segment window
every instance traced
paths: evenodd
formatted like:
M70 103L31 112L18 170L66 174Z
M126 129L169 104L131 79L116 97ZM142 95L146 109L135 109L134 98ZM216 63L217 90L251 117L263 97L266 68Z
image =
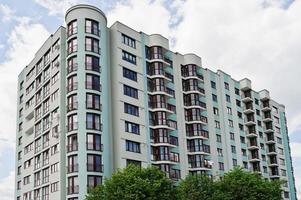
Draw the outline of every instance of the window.
M211 88L216 89L216 83L213 81L211 81Z
M25 107L27 109L33 105L34 103L34 97L33 97L27 101Z
M21 160L22 158L22 151L19 151L18 154L18 160Z
M122 59L136 65L136 56L123 50L122 53Z
M78 104L77 95L75 94L73 95L71 95L67 97L67 112L74 110L77 110L78 108Z
M79 184L78 177L76 176L71 176L73 177L68 177L68 182L67 193L68 195L73 194L78 194L79 192Z
M134 160L130 159L127 159L126 162L127 167L129 165L135 165L141 167L141 161Z
M48 96L50 93L50 80L43 88L43 93L44 97Z
M134 152L136 153L140 153L140 143L128 140L126 140L126 151Z
M87 150L103 151L102 150L101 137L102 136L98 134L88 133L87 136Z
M240 131L244 131L244 126L241 124L239 124L239 127Z
M255 99L255 104L258 105L259 105L259 101L256 97Z
M236 105L239 107L241 107L241 101L237 100L236 101Z
M67 173L78 172L78 156L76 155L70 155L72 156L68 156L68 160Z
M236 153L236 147L232 145L231 146L231 151L232 153Z
M58 144L54 145L51 147L51 155L53 155L59 152L58 148Z
M59 168L58 163L54 163L56 164L52 164L50 167L51 171L51 174L58 172L58 166Z
M100 54L99 42L100 41L94 38L88 37L86 37L85 42L85 49L86 51L90 51L95 53Z
M237 115L241 120L242 118L242 113L238 111L237 114Z
M67 129L68 131L77 130L78 128L78 119L76 114L72 115L71 115L66 118L68 119L67 122L68 120L67 124L68 122Z
M59 72L57 72L51 79L51 84L53 85L54 84L58 81L59 77Z
M140 129L139 124L133 123L134 122L125 121L125 132L133 133L136 134L140 134Z
M236 159L232 159L233 163L233 166L237 166L237 160Z
M280 122L278 117L274 116L274 119L278 125Z
M260 112L257 108L256 111L256 115L260 116Z
M266 161L266 156L264 155L262 155L262 161Z
M129 46L133 48L136 48L136 43L135 39L132 38L124 34L122 34L122 43Z
M277 142L278 144L282 144L282 138L278 137L277 138Z
M124 94L124 95L132 97L138 99L138 90L134 88L127 85L123 85L124 87L123 86Z
M101 155L89 154L87 156L87 171L92 172L90 171L95 172L103 172L103 168L102 159Z
M86 116L86 128L92 130L97 130L101 131L102 129L101 122L101 118L100 114L91 113L87 113Z
M228 107L227 108L227 113L231 115L232 115L232 108Z
M225 171L224 170L224 163L220 162L219 163L219 170Z
M130 70L124 67L123 68L123 77L124 77L131 80L136 81L137 81L137 72Z
M245 142L245 137L241 136L240 135L240 140L243 145Z
M278 108L274 106L272 106L272 111L276 113L278 113Z
M59 182L54 182L56 183L52 183L50 186L51 190L52 193L58 191L59 186L58 185Z
M100 95L87 93L86 96L86 108L91 109L101 110Z
M214 107L213 106L213 111L214 115L219 115L219 111L218 108Z
M230 132L230 138L231 140L235 140L235 136L234 133Z
M23 178L23 185L26 185L30 183L30 175L29 175Z
M102 178L101 176L89 175L88 174L87 180L87 184L89 188L91 188L95 187L100 184L102 183Z
M94 90L101 91L100 77L96 75L92 74L87 74L86 77L86 89L90 89Z
M43 157L43 166L44 166L48 164L49 164L49 150L48 150L46 151L45 151L42 153Z
M217 102L217 95L213 94L212 95L212 100L215 102Z
M68 45L67 48L67 53L70 54L76 52L77 52L77 39L75 38L71 40L70 40L67 45Z
M53 102L58 98L58 94L59 92L58 91L60 90L57 90L51 94L51 101Z
M85 22L85 32L88 33L93 34L98 36L100 35L99 24L97 21L89 19L86 19Z
M124 103L124 112L128 114L134 115L135 116L139 116L139 110L138 106L136 106L126 103Z
M246 169L248 169L248 162L243 162L243 167Z
M228 120L229 126L229 127L233 128L233 121L232 120Z
M68 24L67 29L67 36L70 36L77 33L77 21L75 20L73 21L72 21Z
M224 83L225 89L228 90L229 90L229 83L225 82Z
M95 56L90 55L86 55L85 59L86 69L86 70L90 70L98 72L100 72L100 65L99 58Z
M257 120L257 124L260 128L262 126L262 122L259 120Z
M216 141L221 143L222 142L221 135L216 134Z
M215 120L215 128L221 129L220 128L220 122Z
M76 56L74 56L70 57L67 61L67 74L71 73L75 71L77 71L78 67L77 58Z
M77 90L78 87L77 76L76 75L69 77L67 80L67 92L71 92L72 91Z
M235 93L236 95L240 95L239 89L237 88L235 88Z
M243 156L247 156L247 152L246 149L241 149L242 154Z
M223 156L223 152L221 148L217 148L218 156L222 156L221 157Z
M226 94L226 101L230 103L231 101L230 96Z
M50 103L50 98L46 99L43 103L43 112L44 114L48 112L49 111Z
M26 89L26 95L28 95L34 88L34 82L30 84Z

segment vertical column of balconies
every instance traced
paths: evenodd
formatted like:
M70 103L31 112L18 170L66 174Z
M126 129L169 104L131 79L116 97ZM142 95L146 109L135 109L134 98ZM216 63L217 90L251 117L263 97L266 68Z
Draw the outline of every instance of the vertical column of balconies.
M67 13L66 17L67 25L67 71L66 75L67 83L66 97L67 107L66 111L67 123L67 131L66 135L67 147L66 146L67 158L67 198L78 199L83 199L89 188L102 183L103 172L103 168L102 119L102 89L101 84L102 76L100 63L102 59L100 47L103 41L101 35L100 24L104 21L102 14L99 10L90 6L80 5L71 8Z
M157 166L171 178L177 181L180 177L180 171L176 166L179 162L179 153L177 153L178 140L177 133L177 125L175 111L176 113L175 99L172 70L172 61L167 57L168 51L160 46L146 47L146 49L148 88L149 113L150 119L149 126L150 124L151 144L151 154L152 164Z
M258 139L258 135L256 127L255 113L254 110L252 94L252 89L242 90L243 114L244 112L244 123L246 130L246 135L248 139L248 144L247 144L249 152L249 162L251 166L251 170L257 172L261 172L260 161L260 157Z
M261 109L263 116L263 121L264 125L263 125L265 137L265 142L267 147L268 163L269 171L269 175L271 179L278 179L280 176L279 171L279 167L277 157L277 152L275 134L274 136L273 120L271 112L270 102L269 99L262 99L261 102Z
M199 66L191 64L181 66L182 83L183 97L184 102L185 124L187 145L188 159L188 164L190 173L201 173L206 174L208 170L210 170L212 166L210 159L210 147L205 141L209 139L209 135L208 131L203 128L207 125L207 117L203 113L206 109L206 104L200 99L205 95L205 91L202 86L203 81L204 83L203 77L199 71Z

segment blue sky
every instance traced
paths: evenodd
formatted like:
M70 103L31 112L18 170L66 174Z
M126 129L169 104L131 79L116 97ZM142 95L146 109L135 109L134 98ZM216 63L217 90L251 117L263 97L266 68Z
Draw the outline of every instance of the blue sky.
M0 119L2 128L0 132L0 192L4 200L13 199L13 189L14 185L13 176L14 167L15 123L15 102L16 96L15 92L17 75L24 66L29 63L34 54L48 36L56 30L60 25L64 25L64 12L70 5L78 3L89 3L102 9L107 15L109 25L118 20L130 26L139 31L141 30L147 33L159 33L169 38L171 42L171 48L182 53L194 52L202 57L204 67L214 70L220 69L230 74L237 80L247 77L252 80L253 87L257 90L265 88L270 90L272 98L286 106L291 145L298 191L301 196L301 90L298 82L301 71L300 65L301 61L300 55L301 49L301 1L283 0L206 0L202 1L196 0L125 0L119 1L101 0L28 0L24 1L16 0L0 0L0 91L1 95L0 110Z

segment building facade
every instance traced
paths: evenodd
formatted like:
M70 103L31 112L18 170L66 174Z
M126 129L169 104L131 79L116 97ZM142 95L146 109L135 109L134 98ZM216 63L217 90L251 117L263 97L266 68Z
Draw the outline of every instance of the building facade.
M71 200L84 199L89 187L102 183L103 177L108 177L116 170L132 163L143 167L155 165L165 172L167 176L176 181L185 177L188 173L197 174L207 174L214 177L221 176L226 172L238 165L248 170L260 173L264 178L285 180L283 187L283 199L296 200L296 194L284 106L271 99L268 90L263 90L258 92L253 90L249 79L235 80L229 75L221 71L214 72L202 66L202 59L196 55L175 53L169 50L169 40L158 34L148 35L142 32L138 32L119 22L115 22L111 27L107 27L107 18L100 9L87 5L77 5L68 10L65 17L66 27L61 27L51 35L38 51L33 59L19 75L18 82L16 165L16 182L15 199L19 200L42 199L66 199Z

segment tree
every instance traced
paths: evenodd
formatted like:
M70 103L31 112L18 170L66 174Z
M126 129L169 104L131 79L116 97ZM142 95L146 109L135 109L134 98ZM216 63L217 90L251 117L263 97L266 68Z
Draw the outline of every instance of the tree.
M128 166L128 167L113 173L111 178L105 180L103 185L100 185L91 190L86 197L86 200L121 200L119 199L128 200L138 200L142 199L149 200L168 200L173 198L173 182L165 176L165 174L159 169L155 167L142 168L132 165Z
M276 181L272 181L265 179L257 173L247 172L240 168L236 168L225 174L221 180L216 182L216 190L214 195L216 199L220 199L221 194L223 197L223 199L230 200L259 200L263 199L268 200L281 200L281 186L282 182L277 180Z
M213 192L214 194L214 183L212 179L207 176L201 175L188 175L185 179L181 181L176 189L176 195L178 200L200 200L198 199L210 200L212 197Z

